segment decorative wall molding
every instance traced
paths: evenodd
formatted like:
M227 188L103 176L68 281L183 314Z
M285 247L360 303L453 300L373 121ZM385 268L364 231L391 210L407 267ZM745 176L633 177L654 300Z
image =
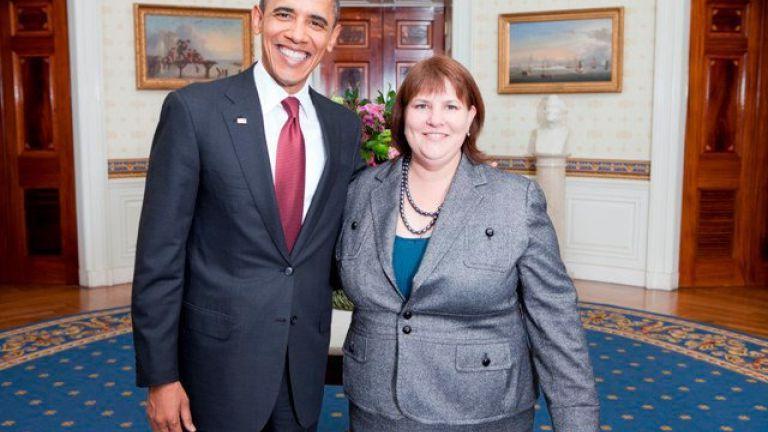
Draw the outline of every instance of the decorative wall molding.
M648 183L621 179L571 177L566 180L566 230L568 238L559 240L563 243L564 260L573 278L640 286L644 286L646 249L645 236L647 225L648 199ZM110 271L108 275L112 284L131 282L137 232L145 181L143 177L115 179L109 183L109 230L112 234L109 255Z
M108 160L108 170L110 179L116 178L133 177L142 177L146 176L149 162L148 158L136 158L134 159L112 159Z
M103 112L102 38L101 1L85 2L68 2L69 39L72 109L78 239L79 280L82 286L100 286L112 284L108 254L109 235L107 228L107 168L104 163L107 157Z
M131 282L133 273L139 219L142 206L145 182L143 178L135 178L133 179L123 179L110 182L109 189L109 228L112 238L109 254L112 284L126 283Z
M591 177L618 178L640 180L648 180L650 176L651 163L648 161L603 159L567 158L566 175L570 177ZM491 156L499 168L525 175L536 175L535 157L519 157Z
M472 29L472 0L453 0L452 5L450 36L450 51L451 57L459 62L471 71L472 69L472 48L473 44Z
M648 183L626 180L587 178L568 178L566 184L566 238L560 240L567 267L573 278L640 286L645 286L646 244L646 234L648 219Z
M635 180L648 180L650 176L650 161L597 159L569 158L566 170L566 175L571 176L634 179ZM148 167L148 159L144 158L134 159L109 159L108 164L109 178L145 177ZM535 158L525 157L491 156L497 167L502 169L520 174L535 175L536 170Z
M682 191L688 88L688 73L691 0L680 0L656 6L655 56L651 160L654 170L650 180L650 201L647 242L646 288L672 290L677 288L679 275L679 260L682 202Z

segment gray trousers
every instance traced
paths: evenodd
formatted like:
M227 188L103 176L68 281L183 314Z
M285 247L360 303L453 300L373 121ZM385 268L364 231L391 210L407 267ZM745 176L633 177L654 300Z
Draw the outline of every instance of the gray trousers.
M351 432L529 432L533 432L534 408L530 409L508 418L481 424L465 425L448 425L442 424L430 425L424 424L405 418L396 420L367 412L360 409L351 402L349 407Z

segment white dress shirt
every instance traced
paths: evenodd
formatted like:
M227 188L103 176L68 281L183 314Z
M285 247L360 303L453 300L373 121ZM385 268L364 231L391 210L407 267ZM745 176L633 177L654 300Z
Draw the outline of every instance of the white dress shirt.
M263 118L264 130L270 163L273 182L275 178L276 159L279 136L282 129L288 118L288 114L282 105L282 100L290 96L296 97L300 101L299 121L305 145L305 182L303 212L302 219L306 218L307 213L317 188L324 169L326 157L322 131L316 111L309 94L309 87L306 83L296 94L290 95L273 79L265 69L261 61L254 66L254 80L258 92Z

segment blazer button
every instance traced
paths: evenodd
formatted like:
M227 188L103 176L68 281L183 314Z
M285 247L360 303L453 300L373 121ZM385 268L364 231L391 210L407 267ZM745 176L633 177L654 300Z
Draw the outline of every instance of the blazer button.
M351 225L351 229L354 230L356 230L357 229L359 225L357 221L353 221Z
M355 352L355 344L354 342L350 342L348 346L348 348L349 352L354 354Z
M406 310L403 314L403 318L407 320L411 319L412 315L412 312L410 310Z
M490 227L485 230L485 232L486 236L491 237L494 235L494 230Z
M298 317L294 315L294 316L291 317L290 321L291 325L295 325L298 319Z
M291 276L293 274L294 270L292 267L286 267L284 270L284 274L287 276Z
M491 359L489 358L487 354L485 354L482 360L482 364L484 367L488 367L491 363Z
M412 330L410 326L404 326L402 330L404 334L410 334Z

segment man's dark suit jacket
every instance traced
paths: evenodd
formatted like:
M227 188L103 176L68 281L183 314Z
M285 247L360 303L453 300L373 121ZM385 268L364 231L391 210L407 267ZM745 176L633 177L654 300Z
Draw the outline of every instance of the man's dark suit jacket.
M277 209L260 105L251 69L227 79L185 87L169 94L164 103L152 146L137 245L132 304L133 331L137 365L137 384L144 387L180 380L189 395L194 423L201 431L259 431L268 420L281 383L287 357L293 397L299 421L306 427L317 420L321 404L331 324L331 284L329 279L334 243L339 230L348 184L359 163L360 122L354 113L310 90L321 128L327 158L323 173L292 253L287 252Z

